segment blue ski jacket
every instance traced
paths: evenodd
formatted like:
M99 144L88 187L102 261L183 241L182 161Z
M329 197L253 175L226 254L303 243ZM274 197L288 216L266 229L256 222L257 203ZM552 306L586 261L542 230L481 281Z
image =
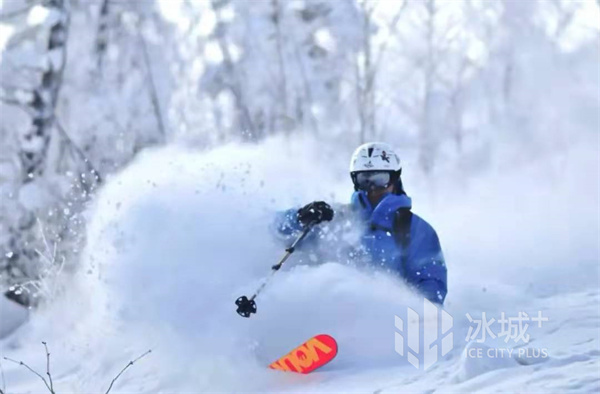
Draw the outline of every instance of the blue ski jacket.
M397 237L399 229L395 222L399 210L410 210L412 206L411 198L404 193L398 194L388 193L374 208L370 203L364 191L356 191L352 196L350 206L335 207L335 217L331 223L324 223L314 228L301 246L302 250L319 251L337 249L336 261L340 261L340 257L345 257L349 263L367 260L369 264L397 273L409 284L434 303L443 304L447 291L447 270L438 237L432 226L419 216L411 213L407 220L410 224L410 231L405 232L411 236L408 242L400 242ZM297 208L279 213L276 221L277 233L287 239L293 238L303 229L297 218ZM337 236L332 239L330 235L358 228L360 229L358 242L353 245L344 245L343 237ZM322 248L314 248L314 243L329 243Z

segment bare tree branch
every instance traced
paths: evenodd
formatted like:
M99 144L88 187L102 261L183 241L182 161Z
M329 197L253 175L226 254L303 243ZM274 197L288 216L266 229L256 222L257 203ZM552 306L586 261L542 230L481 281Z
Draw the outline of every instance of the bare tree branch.
M305 66L300 53L298 49L298 45L295 45L295 53L296 57L299 67L301 79L302 80L306 98L308 101L309 116L315 135L319 136L319 126L312 109L314 101L311 86L307 78Z
M112 381L105 394L108 394L111 390L113 386L113 385L122 374L131 366L136 362L141 359L147 355L151 353L151 349L149 350L132 361L129 362L117 375Z
M26 368L31 372L40 378L44 383L48 390L52 394L56 394L53 390L48 383L45 378L27 364L22 361L17 361L13 359L6 357L3 358L6 360L12 362L18 365L24 366Z
M50 354L46 342L42 342L45 348L46 354L46 363L47 369L46 373L49 379L49 383L42 375L33 369L27 364L22 361L17 361L13 359L6 357L2 357L6 360L25 367L32 373L41 379L44 383L46 387L51 394L57 394L54 390L53 383L50 370ZM138 361L146 356L153 351L150 349L132 361L129 362L115 377L111 382L105 394L108 394L111 390L114 384L124 372ZM6 394L6 388L4 384L4 372L0 363L0 372L2 373L3 389L0 389L0 394Z
M276 34L275 40L279 73L279 105L282 110L278 115L286 117L288 108L287 86L287 82L284 58L281 28L281 17L282 15L279 0L272 0L273 14L273 21L275 26Z
M234 97L237 110L239 114L242 136L248 139L254 139L258 138L256 126L243 91L239 73L234 64L230 49L223 32L223 24L219 2L219 0L212 0L211 5L217 17L217 25L215 29L216 34L216 40L223 55L223 64L226 71L230 75L232 82L227 86Z
M389 33L387 38L381 46L377 59L373 68L372 75L373 79L378 70L388 46L391 38L396 33L398 25L399 20L407 5L407 1L403 1L403 2L399 9L392 19L389 25L388 29Z
M372 17L375 11L380 4L381 0L374 0L371 2L367 1L369 0L364 0L363 4L363 8L368 18ZM372 4L370 8L369 5ZM386 1L388 0L383 0Z
M55 124L58 130L62 136L67 142L71 148L76 154L86 165L89 172L93 174L96 178L96 183L103 183L103 178L99 172L91 162L87 156L71 138L65 130L58 118L55 119Z
M157 91L147 47L145 39L142 32L140 30L139 35L139 39L141 44L144 61L148 80L149 92L153 109L157 122L160 134L161 134L162 142L166 142L166 132L164 124Z
M34 250L41 258L41 262L45 263L45 267L41 271L38 278L19 284L19 288L31 295L30 286L36 290L36 294L40 294L47 299L52 299L57 293L58 280L65 265L65 256L62 254L60 262L57 262L56 256L57 248L57 244L55 241L53 250L50 247L41 220L37 216L36 219L40 232L40 236L44 245L45 253L35 249ZM47 343L42 342L45 347ZM45 351L48 353L47 346Z
M47 372L46 372L48 376L50 384L50 391L53 392L53 383L50 371L50 354L48 350L47 344L46 342L42 342L42 343L44 346L46 351L47 365Z
M573 8L568 8L573 6L571 5L565 7L560 1L559 1L553 0L552 3L555 9L558 14L558 19L556 29L554 33L555 40L560 40L564 33L572 22L575 16L577 9Z

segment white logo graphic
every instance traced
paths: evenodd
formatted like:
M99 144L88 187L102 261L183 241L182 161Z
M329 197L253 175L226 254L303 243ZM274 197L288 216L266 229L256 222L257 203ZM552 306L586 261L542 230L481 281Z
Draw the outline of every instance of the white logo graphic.
M424 298L423 311L423 317L411 308L407 308L406 325L406 331L404 321L399 317L395 315L395 327L400 331L395 333L395 350L399 355L404 356L406 348L406 355L409 363L419 370L422 364L424 371L430 367L441 357L447 354L453 347L453 334L451 331L453 324L453 317L449 314L428 300ZM441 324L437 323L441 320Z
M505 312L501 312L501 317L497 321L495 318L487 319L486 312L481 312L481 319L476 319L471 316L469 312L465 314L470 324L475 324L476 327L470 326L465 341L475 340L480 343L484 343L488 336L493 339L504 337L504 342L507 343L512 339L516 344L521 341L526 344L529 343L530 336L527 332L529 325L527 322L538 322L538 328L542 328L542 323L549 321L548 317L543 316L542 311L538 311L537 317L533 316L530 318L528 313L520 311L516 317L509 317L507 320ZM500 326L500 332L493 330L492 328L495 322Z

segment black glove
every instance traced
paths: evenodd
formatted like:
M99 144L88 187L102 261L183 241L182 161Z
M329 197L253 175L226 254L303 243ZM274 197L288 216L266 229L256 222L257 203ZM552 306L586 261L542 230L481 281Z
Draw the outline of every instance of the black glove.
M334 213L330 205L322 201L317 201L310 203L298 210L298 219L303 226L305 226L310 223L316 224L320 223L324 221L329 221L333 219Z

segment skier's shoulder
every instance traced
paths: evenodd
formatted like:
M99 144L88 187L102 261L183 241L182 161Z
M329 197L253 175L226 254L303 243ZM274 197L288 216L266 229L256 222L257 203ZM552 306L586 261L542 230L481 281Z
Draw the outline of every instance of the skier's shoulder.
M437 233L431 224L421 216L413 211L412 198L407 195L405 192L400 193L387 196L380 204L384 208L384 212L391 210L396 212L395 224L394 226L396 229L409 228L412 236L418 235L423 236L430 236L437 237Z
M435 230L431 224L425 219L421 216L411 211L412 215L412 226L417 228L423 231L431 231L435 232Z
M432 242L439 243L439 239L436 231L434 227L426 220L422 217L417 214L412 213L411 228L411 237L415 240L428 240Z

